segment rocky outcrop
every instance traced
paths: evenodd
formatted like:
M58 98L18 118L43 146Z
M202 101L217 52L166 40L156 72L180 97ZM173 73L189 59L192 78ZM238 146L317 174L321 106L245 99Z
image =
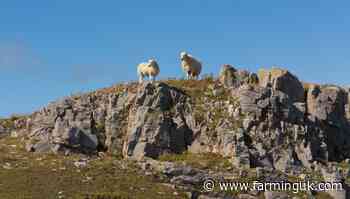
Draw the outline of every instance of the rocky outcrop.
M259 85L262 87L272 87L274 91L275 90L279 90L288 95L290 99L294 102L304 102L304 91L302 83L299 81L297 77L293 75L288 71L283 69L277 68L273 68L269 70L264 69L260 69L258 73L259 81Z
M122 139L125 134L122 124L126 124L128 107L130 107L134 95L126 90L118 93L92 93L69 97L60 100L49 104L48 106L43 108L39 111L32 114L28 126L27 145L27 149L31 151L43 151L66 152L76 151L85 152L94 152L108 148L112 152L121 154L122 148Z
M331 87L323 87L319 93L307 88L307 96L304 98L304 88L299 80L293 75L287 71L279 69L272 69L271 71L260 73L260 86L256 86L245 83L231 92L232 96L240 101L238 107L231 104L221 104L220 108L209 109L210 113L223 108L222 118L217 123L217 128L211 129L207 125L201 128L189 151L193 152L204 151L218 153L231 158L234 165L238 167L253 166L271 167L286 172L297 172L303 167L312 168L315 161L324 162L345 160L349 155L349 133L348 122L345 118L346 96L342 89ZM210 114L204 120L210 121Z
M350 130L349 126L349 122L346 117L347 94L342 88L334 86L326 86L312 85L308 87L307 94L307 107L308 119L317 125L325 132L325 136L327 140L327 146L328 156L330 160L337 160L342 159L349 156L348 149L349 151L349 134Z
M325 86L311 85L307 92L307 100L308 114L313 117L310 119L317 119L321 121L326 121L331 123L335 125L342 125L339 123L344 122L346 115L345 111L345 107L347 103L347 94L342 88L335 86Z
M237 70L233 67L230 65L226 64L222 66L219 77L219 81L222 82L220 83L227 87L234 87L236 83L236 76L235 74Z
M254 89L250 87L241 88L239 97L241 106L243 112L250 115L244 119L244 126L250 145L251 162L252 165L261 166L271 166L277 169L284 171L290 170L294 166L300 166L300 161L299 161L293 146L297 146L297 142L304 139L302 136L306 134L305 126L301 125L304 121L305 108L303 104L295 103L285 94L280 91L274 91L270 88L260 88Z
M31 116L27 145L27 149L31 151L43 152L47 151L62 152L71 152L78 151L87 153L94 152L101 150L107 150L115 154L122 154L126 157L141 158L145 156L155 158L164 153L178 153L183 152L192 141L192 131L188 126L188 122L191 122L191 114L189 113L188 98L186 94L179 90L171 87L163 83L153 84L148 83L135 88L136 91L131 91L126 88L123 92L104 94L92 93L74 97L69 97L50 104L46 107Z
M128 131L124 153L126 157L133 157L139 159L144 157L144 156L156 158L163 153L180 153L185 151L192 141L193 132L189 127L188 123L191 118L190 107L188 107L188 99L185 93L179 90L172 88L165 84L161 83L156 85L148 84L140 86L137 94L135 106L133 106L129 117L134 117L131 123Z
M140 161L159 158L163 154L181 153L185 152L196 153L216 153L229 160L232 167L244 170L251 168L274 170L278 170L285 174L298 175L306 169L315 171L326 166L332 162L340 162L350 158L350 98L348 89L330 85L302 84L295 76L286 70L274 68L270 70L260 70L259 75L243 70L237 70L229 65L224 65L217 80L186 81L178 80L154 83L137 84L133 83L100 90L90 93L67 97L52 103L31 115L0 122L0 137L5 134L24 138L28 151L36 152L75 153L96 153L101 151ZM185 186L189 184L198 186L206 177L214 178L218 176L194 169L161 164L160 171L171 179L171 183ZM265 198L282 198L286 196L275 193L265 192ZM325 179L334 176L336 171L321 170ZM344 197L344 192L328 193L336 198ZM240 197L254 197L250 195L242 195Z
M255 167L276 169L285 173L298 174L305 168L314 169L316 163L326 164L331 161L340 162L350 157L349 97L348 90L336 86L326 85L303 84L291 73L282 69L260 70L259 75L243 70L237 70L229 65L223 65L218 81L198 81L198 88L196 89L197 82L176 80L175 87L165 83L153 83L120 85L116 88L100 90L95 92L65 98L52 103L29 116L15 120L12 131L19 135L24 135L28 151L42 152L53 151L57 153L69 153L73 152L92 153L103 151L129 158L140 160L149 157L156 159L163 154L184 152L199 153L207 152L219 154L230 160L233 166L239 168ZM7 129L0 126L0 133ZM185 87L188 82L191 88Z
M240 69L241 70L236 70L233 66L226 64L222 66L219 76L219 80L221 84L228 88L237 87L238 87L243 84L257 84L259 81L258 76L254 73L250 73L249 71Z
M191 97L182 90L163 83L154 83L122 85L114 91L104 92L98 91L82 95L68 97L52 103L17 124L27 130L27 150L41 152L50 151L67 153L76 151L87 153L101 151L107 151L130 158L141 159L145 157L156 158L163 153L180 153L188 150L194 153L210 152L219 154L230 159L233 165L240 167L270 167L287 172L303 166L311 169L313 161L340 161L350 157L350 136L349 125L346 115L346 107L348 103L348 93L342 88L331 86L319 86L310 84L304 89L303 85L292 73L281 69L261 70L258 78L252 73L242 70L237 70L229 65L223 65L218 84L215 80L208 84L204 90Z

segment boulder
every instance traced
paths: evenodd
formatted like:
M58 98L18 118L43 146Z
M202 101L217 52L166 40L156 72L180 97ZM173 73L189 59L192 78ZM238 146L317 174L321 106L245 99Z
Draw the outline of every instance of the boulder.
M248 79L248 84L258 84L259 82L259 78L257 74L255 73L250 73Z
M220 83L226 87L232 87L236 86L237 80L235 72L238 71L235 68L230 65L226 64L224 65L223 65L220 72L219 79Z
M233 67L230 65L226 64L222 66L219 77L219 80L221 84L228 88L237 87L238 87L243 84L256 84L259 82L257 74L253 73L248 72L250 71L239 69L241 70L237 70Z
M304 102L304 89L302 84L298 79L298 78L286 70L278 68L273 68L269 70L264 69L260 69L258 73L259 81L259 85L263 87L267 87L269 86L273 88L273 90L278 90L283 92L288 95L290 99L294 102Z
M34 151L38 153L44 153L53 151L53 147L49 142L41 141L33 145L28 144L26 147L27 149L27 151Z

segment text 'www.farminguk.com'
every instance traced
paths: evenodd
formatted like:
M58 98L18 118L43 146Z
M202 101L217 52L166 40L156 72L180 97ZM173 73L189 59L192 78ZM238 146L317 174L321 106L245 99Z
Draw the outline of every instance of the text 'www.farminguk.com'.
M341 183L333 182L326 182L316 183L307 181L305 182L258 182L258 181L246 183L242 182L217 182L211 179L207 179L203 184L203 189L208 192L211 192L216 190L221 191L233 191L237 192L256 191L279 191L277 192L286 191L296 193L308 191L326 192L331 191L343 191L343 187Z

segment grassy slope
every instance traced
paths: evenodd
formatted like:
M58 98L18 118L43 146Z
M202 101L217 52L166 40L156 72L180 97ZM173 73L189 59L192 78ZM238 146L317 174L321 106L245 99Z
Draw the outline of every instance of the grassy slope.
M176 190L164 185L153 177L144 176L138 173L139 170L131 163L120 164L119 161L111 157L93 160L89 162L87 167L79 169L73 165L75 161L82 157L74 156L65 157L51 154L27 154L17 140L10 138L0 139L0 168L0 186L0 199L28 198L43 199L57 198L61 195L66 196L63 198L104 198L108 199L121 198L160 198L184 198L184 195L179 192L178 197L173 194Z

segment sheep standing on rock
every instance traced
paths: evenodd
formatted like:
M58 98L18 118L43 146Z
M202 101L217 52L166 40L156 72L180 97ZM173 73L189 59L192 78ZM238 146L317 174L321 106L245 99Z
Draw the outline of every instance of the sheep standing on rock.
M193 56L185 52L181 52L180 56L181 60L182 69L183 69L187 76L187 79L196 79L198 78L200 74L202 69L202 65L200 61L196 60Z
M160 71L158 63L154 59L150 59L147 63L142 63L138 65L138 71L139 79L139 83L142 83L144 79L145 75L146 76L153 82Z

